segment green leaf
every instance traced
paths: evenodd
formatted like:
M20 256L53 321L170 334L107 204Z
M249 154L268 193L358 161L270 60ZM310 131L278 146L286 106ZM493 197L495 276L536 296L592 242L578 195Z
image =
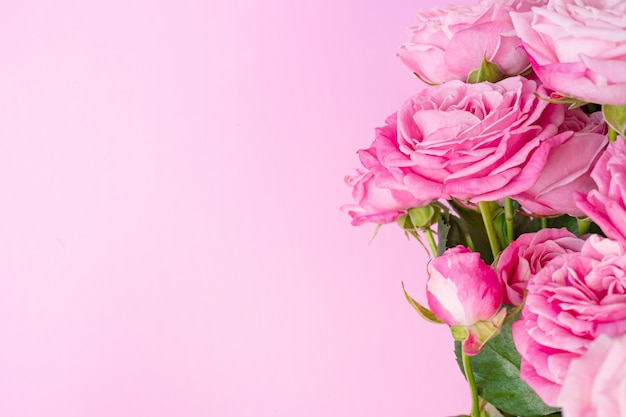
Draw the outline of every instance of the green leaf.
M602 113L604 118L611 128L615 130L618 134L622 136L626 136L626 106L614 105L602 105Z
M523 214L520 204L514 200L513 202L514 208L514 229L516 238L525 233L533 233L539 231L541 228L541 223L539 218L534 217L530 214ZM547 219L548 227L553 228L567 228L572 234L579 235L579 219L568 215L562 215ZM586 233L591 233L604 235L600 228L593 222L585 227L589 227Z
M449 213L445 213L438 219L438 229L437 233L438 237L438 241L437 256L441 256L446 249L459 245L465 245L466 241L464 233L459 223L459 219Z
M502 327L501 334L487 343L480 354L470 358L476 384L480 396L506 414L523 417L558 416L559 410L545 404L527 384L520 379L520 369L521 357L515 348L512 337L511 324L507 324ZM461 359L461 347L458 341L455 345L455 350L460 368L463 370Z
M406 291L403 282L402 284L402 288L405 296L410 305L419 313L421 317L428 321L432 323L439 324L445 323L439 319L433 312L423 306L418 302L411 297L409 295Z
M569 231L575 235L578 235L578 220L574 217L567 215L563 215L558 217L548 219L548 227L553 228L561 228L565 227Z
M541 229L540 220L529 215L522 214L521 207L517 201L513 200L514 218L514 224L515 238L516 238L525 233L531 233L536 232Z

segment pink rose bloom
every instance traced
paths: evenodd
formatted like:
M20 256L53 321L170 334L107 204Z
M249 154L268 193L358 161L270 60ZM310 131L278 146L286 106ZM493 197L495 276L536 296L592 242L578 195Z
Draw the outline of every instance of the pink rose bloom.
M503 317L499 312L502 302L502 284L497 277L494 270L481 259L480 254L462 246L449 249L430 263L430 274L427 283L427 300L430 308L437 317L448 325L465 327L468 331L468 337L463 343L463 352L469 355L476 355L489 338L498 333ZM489 323L480 329L472 327L481 321ZM483 331L485 327L492 327L487 333Z
M545 8L534 8L529 12L510 14L518 36L522 39L524 48L528 54L535 72L547 87L560 93L572 96L578 99L596 103L622 105L626 104L626 3L622 0L550 0Z
M435 9L419 12L417 16L417 24L408 28L409 42L401 47L398 54L401 60L410 71L416 73L427 82L438 84L452 80L466 81L472 71L479 68L484 59L499 66L503 73L510 75L520 74L530 67L527 55L520 47L520 40L515 33L509 13L511 11L528 11L533 4L545 4L545 1L482 1L477 5L463 5L451 6L446 9Z
M513 340L522 357L520 377L533 388L547 405L559 406L558 399L571 362L586 353L591 342L600 335L618 336L626 333L626 252L618 242L592 235L583 245L580 253L570 253L559 256L545 266L536 274L531 276L527 286L527 295L520 319L513 324Z
M352 218L352 225L360 225L368 222L382 224L393 222L409 208L421 206L430 203L418 200L399 183L393 177L385 167L378 161L375 148L359 151L359 158L366 169L359 169L356 175L346 176L345 181L353 188L352 195L356 204L343 206L341 210L349 214ZM396 135L395 119L392 117L387 120L388 124L376 130L376 135L378 143L386 141L395 141Z
M504 302L513 306L518 306L523 302L525 290L530 277L538 273L550 262L557 257L567 253L580 252L584 242L566 229L545 228L535 233L527 233L520 236L509 245L501 254L498 261L496 270L500 279L505 285Z
M417 198L424 201L455 198L475 202L496 200L523 192L535 184L544 168L551 149L567 140L571 133L557 131L564 120L565 106L546 103L534 94L544 95L545 91L534 82L522 77L511 77L496 83L467 84L456 81L426 88L406 102L398 112L398 136L395 142L374 143L380 163Z
M613 338L601 334L590 346L588 351L581 357L572 361L561 392L559 400L565 417L609 417L626 416L626 334Z
M619 137L617 141L609 143L607 149L599 159L591 175L598 188L591 191L586 195L580 194L575 195L575 201L579 208L597 224L608 237L626 244L626 141Z
M516 10L523 11L529 10L531 5L538 3L545 5L545 1L483 1L476 5L463 5L451 6L446 9L434 9L417 13L417 24L408 28L409 42L401 47L398 54L401 60L410 71L416 73L427 82L438 84L452 80L466 81L472 71L479 68L485 58L490 62L497 64L504 73L510 75L520 74L530 67L528 57L520 47L520 41L515 32L508 12Z
M595 188L595 184L591 177L591 171L601 154L608 145L606 134L607 129L600 111L587 116L581 109L568 110L564 123L560 128L560 132L568 132L572 135L563 143L551 149L545 166L534 185L524 192L511 197L518 201L525 209L540 215L552 215L565 213L576 217L584 215L583 211L577 207L574 201L574 192L586 193Z

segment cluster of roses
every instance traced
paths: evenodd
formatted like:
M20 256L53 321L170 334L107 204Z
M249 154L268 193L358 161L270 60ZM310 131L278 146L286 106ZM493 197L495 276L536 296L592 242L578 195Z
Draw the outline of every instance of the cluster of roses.
M626 143L623 138L626 121L626 2L622 0L483 0L477 5L452 7L419 13L418 24L409 29L410 42L400 48L400 61L428 86L407 101L377 131L371 147L358 152L363 168L348 178L356 204L343 207L355 225L370 223L382 224L403 220L413 208L446 209L452 203L481 212L493 254L494 264L489 266L473 248L470 238L464 246L450 247L431 262L427 289L428 305L437 319L462 330L463 353L475 356L488 340L496 336L508 310L519 305L522 314L513 324L513 339L522 359L520 375L549 406L562 407L564 416L626 416ZM519 235L511 222L508 238L489 232L498 206L508 208L516 201L517 215L544 218L566 215L597 224L599 233L578 236L565 229L549 228ZM427 234L433 222L417 225Z

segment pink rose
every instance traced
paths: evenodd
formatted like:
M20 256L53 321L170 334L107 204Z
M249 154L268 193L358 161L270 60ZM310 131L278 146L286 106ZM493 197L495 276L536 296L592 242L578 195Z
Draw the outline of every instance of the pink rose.
M586 193L595 188L595 184L591 177L590 173L596 162L608 144L606 136L606 126L600 111L587 116L580 108L567 111L565 121L560 128L560 132L570 132L571 136L563 143L551 149L545 166L534 185L522 193L513 196L525 209L540 215L552 215L565 213L575 217L584 215L583 211L576 206L574 199L574 192Z
M520 377L527 382L548 405L557 406L560 392L572 361L585 353L593 340L602 334L617 336L626 333L626 252L618 242L592 235L583 245L580 253L568 253L555 258L536 274L531 276L527 288L528 292L520 319L513 324L513 336L515 344L522 357Z
M548 103L538 98L534 93L545 94L544 90L533 81L520 77L511 77L496 83L465 84L459 81L453 81L437 86L428 87L407 101L398 112L398 141L374 143L380 163L417 198L424 201L455 198L474 202L496 200L523 192L535 183L543 170L551 149L565 141L572 133L558 133L558 129L564 119L565 107Z
M468 334L463 343L463 352L469 355L477 355L488 339L498 333L504 316L499 313L502 302L502 284L497 277L494 270L482 260L479 253L473 252L462 246L449 249L430 263L430 274L427 283L427 301L432 312L441 320L451 326L460 326L466 328ZM480 322L486 324L481 326L474 326ZM484 332L488 326L489 330Z
M428 204L416 199L399 183L393 177L386 168L382 166L378 160L375 148L359 151L359 158L366 169L359 169L356 175L346 176L345 181L353 188L352 195L356 204L343 206L341 209L352 217L352 225L359 225L369 222L379 224L389 223L394 221L408 209ZM396 126L394 118L388 118L386 126L376 129L376 135L378 143L396 139Z
M505 285L504 302L513 306L518 306L523 302L525 290L530 276L539 273L550 261L563 254L575 252L580 252L584 242L564 228L560 229L547 228L534 233L523 234L513 241L501 254L498 261L496 270L500 279Z
M626 141L619 137L618 140L609 144L606 150L599 159L591 174L598 188L591 191L586 195L580 194L575 194L575 201L579 208L596 223L609 238L620 241L626 244Z
M626 416L626 334L616 337L615 339L601 334L589 347L588 351L581 357L572 361L562 389L559 400L564 417L609 417Z
M505 74L512 75L520 74L530 67L529 59L520 47L520 40L514 31L509 12L515 10L529 10L532 3L525 1L483 1L477 5L463 5L451 6L446 9L434 9L417 13L417 24L408 28L409 42L401 47L398 54L401 60L410 71L416 73L427 82L438 84L452 80L466 81L472 71L479 68L484 59L496 64Z
M514 26L532 63L533 68L546 87L581 100L603 104L626 105L626 18L626 3L622 0L550 0L545 8L534 8L529 12L511 14Z

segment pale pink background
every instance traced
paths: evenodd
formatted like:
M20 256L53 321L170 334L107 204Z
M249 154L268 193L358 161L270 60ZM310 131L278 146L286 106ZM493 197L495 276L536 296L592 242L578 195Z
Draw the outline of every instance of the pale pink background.
M373 226L353 227L337 208L351 199L342 177L358 166L355 150L370 145L373 129L418 87L394 56L416 11L436 2L400 0L321 0L89 1L56 0L0 3L0 416L12 417L210 416L215 417L363 417L448 416L468 412L467 390L454 361L449 330L422 322L402 297L401 282L422 302L426 259L421 247L393 226L383 228L372 243Z

